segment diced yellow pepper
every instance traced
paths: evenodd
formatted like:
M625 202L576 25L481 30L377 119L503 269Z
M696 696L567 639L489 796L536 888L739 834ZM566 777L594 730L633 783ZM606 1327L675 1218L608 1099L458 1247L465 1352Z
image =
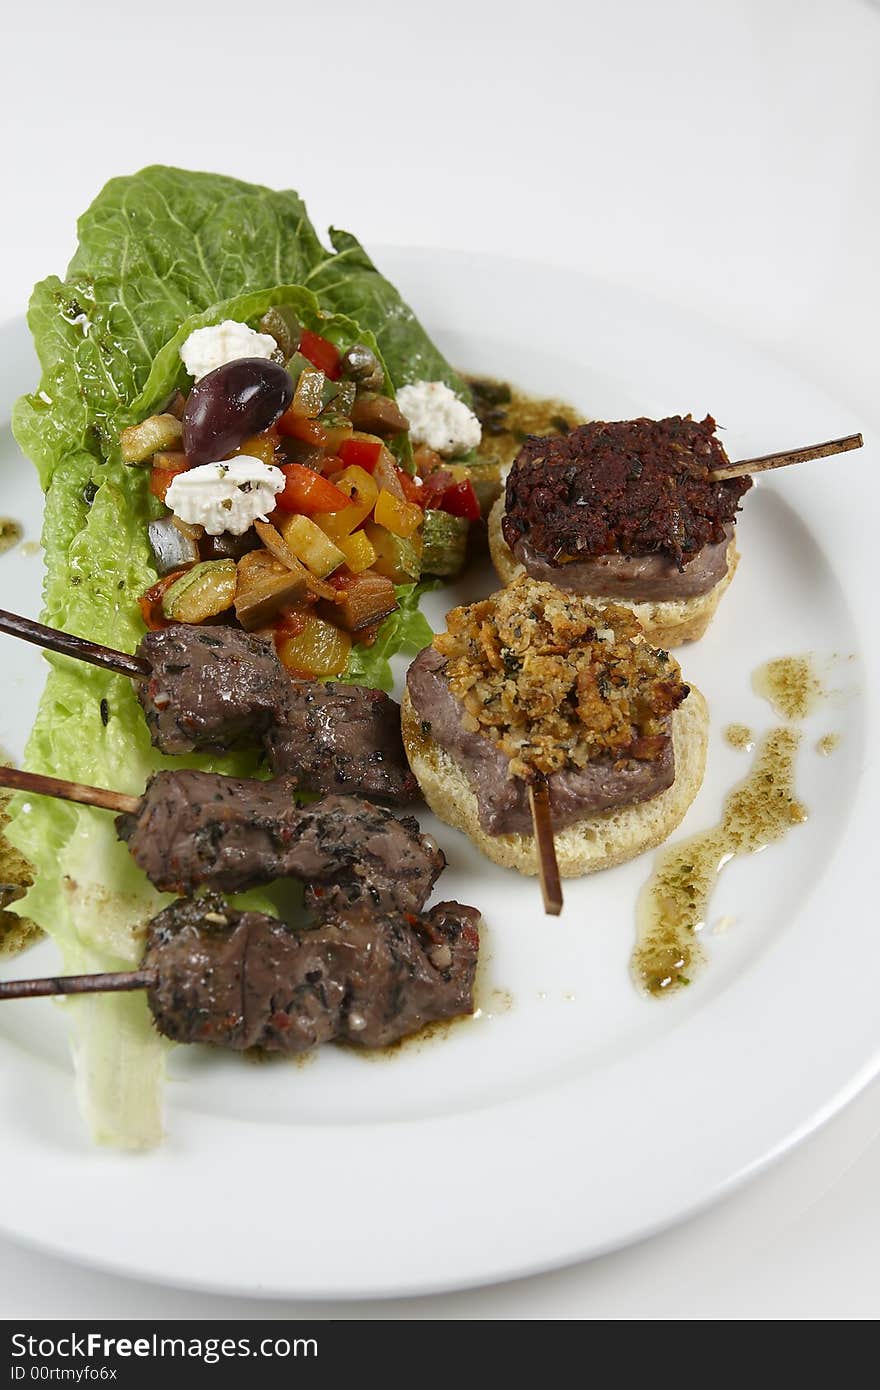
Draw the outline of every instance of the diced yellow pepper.
M278 656L283 665L294 675L299 678L312 676L329 677L340 674L347 666L352 644L351 636L332 623L315 615L309 615L305 620L303 630L298 634L282 638L277 645Z
M303 515L289 514L278 522L282 536L293 555L299 560L317 577L323 579L341 565L346 558L341 548L336 546L312 519Z
M316 513L315 519L320 528L334 541L351 534L370 514L377 500L379 489L369 473L353 464L332 478L333 483L351 499L350 505L336 512Z
M260 434L249 437L234 451L234 456L244 455L258 459L268 465L273 465L275 461L275 446L277 441L270 432L266 431Z
M351 535L338 540L338 547L345 557L345 562L352 573L359 573L370 567L376 559L376 552L369 539L363 530L358 530Z
M353 429L349 421L334 423L327 423L323 418L320 422L325 431L326 437L324 448L327 454L336 455L343 442L352 437Z
M376 523L384 527L398 537L407 538L413 534L421 524L423 519L423 511L418 505L396 497L383 487L379 493L374 509L374 518Z

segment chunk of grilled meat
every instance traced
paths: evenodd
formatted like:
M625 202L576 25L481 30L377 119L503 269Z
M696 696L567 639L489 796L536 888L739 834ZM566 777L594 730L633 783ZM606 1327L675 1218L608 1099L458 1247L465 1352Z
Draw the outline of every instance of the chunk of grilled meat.
M431 1022L473 1012L473 989L479 948L478 911L453 902L439 904L424 915L377 912L359 908L328 917L316 927L297 931L269 915L233 910L221 896L211 894L174 903L151 921L143 965L158 975L147 995L158 1031L177 1042L198 1042L240 1050L251 1048L295 1054L336 1038L370 1048L387 1045Z
M413 817L396 818L389 810L351 797L330 795L302 808L295 803L291 781L238 779L191 769L157 772L148 783L137 813L120 815L116 821L119 837L127 842L136 862L160 891L188 893L206 882L223 891L236 893L283 876L305 879L311 896L325 908L365 902L369 907L415 912L423 906L446 859L431 837L421 835Z
M155 746L167 754L184 754L198 750L223 751L239 740L258 741L285 703L290 680L281 665L270 641L230 628L177 624L145 634L137 653L151 665L151 676L137 688Z
M401 804L412 801L418 790L402 748L399 706L381 691L352 686L293 680L280 663L271 641L230 628L177 624L145 635L137 653L151 665L151 676L137 688L154 743L165 754L183 754L198 750L222 751L239 742L264 744L273 772L293 776L302 788L317 792L350 792Z
M526 438L508 475L502 533L515 554L519 543L527 541L530 554L556 567L611 554L634 556L665 554L681 572L708 545L725 543L725 528L735 521L739 500L752 484L748 476L712 482L710 472L729 463L710 416L699 422L687 415L656 420L640 419L612 422L592 421L564 435Z
M286 705L263 736L269 764L274 774L293 776L304 787L316 792L348 792L401 804L411 802L418 793L418 785L408 765L402 744L399 705L378 689L316 682L293 683Z

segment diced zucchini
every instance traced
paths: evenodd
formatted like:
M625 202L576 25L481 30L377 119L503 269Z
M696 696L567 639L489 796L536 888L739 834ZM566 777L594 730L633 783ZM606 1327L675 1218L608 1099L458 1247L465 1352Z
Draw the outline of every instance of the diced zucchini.
M299 633L281 638L277 643L277 654L283 665L294 675L301 678L316 677L329 677L341 674L348 662L352 644L350 635L331 622L314 614L309 614L305 619L303 630Z
M357 393L356 384L352 381L339 380L333 381L327 378L324 384L322 395L324 408L332 407L333 413L348 416L353 408Z
M428 509L424 512L422 566L423 573L440 576L455 576L463 570L466 558L467 544L470 523L464 518L451 515L441 510Z
M297 351L286 361L286 366L295 386L303 370L315 370L314 365L301 353Z
M422 540L420 531L408 538L399 537L374 522L367 522L363 528L377 555L373 567L377 573L387 576L395 583L409 583L418 579L421 571L421 552Z
M147 462L156 451L173 449L182 438L182 423L172 414L156 414L138 424L130 426L120 433L120 442L122 457L126 463L138 463Z
M398 537L407 538L414 534L422 523L424 513L418 505L392 495L384 486L380 490L374 509L374 518L377 524L383 526Z
M171 621L198 624L230 608L235 600L237 581L237 567L232 559L201 562L189 570L165 590L162 599L162 608L164 616Z
M303 515L289 514L279 522L279 529L292 554L306 566L317 577L323 579L345 562L346 557L342 550L336 546L312 519Z
M339 538L337 544L344 557L345 562L348 568L353 574L357 574L373 565L376 558L376 552L363 530L357 530L350 536Z

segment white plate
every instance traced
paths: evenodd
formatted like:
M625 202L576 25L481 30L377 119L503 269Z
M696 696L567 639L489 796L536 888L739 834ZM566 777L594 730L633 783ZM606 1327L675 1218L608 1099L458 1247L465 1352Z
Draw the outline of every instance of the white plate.
M681 654L684 668L710 698L713 726L707 779L683 829L696 830L716 820L725 791L747 771L747 757L726 747L721 731L731 719L767 729L773 715L750 690L750 671L766 658L813 650L838 691L807 724L797 781L813 815L782 844L728 869L713 903L712 920L732 914L737 925L707 940L710 965L687 992L659 1003L637 997L628 977L635 897L651 858L566 887L566 908L559 922L542 916L536 883L490 866L461 835L433 824L451 860L441 893L479 904L487 922L480 1017L380 1062L329 1048L305 1065L255 1065L192 1048L171 1055L166 1144L154 1154L133 1158L91 1148L78 1122L61 1012L45 1001L5 1005L0 1020L0 1157L7 1195L0 1216L4 1232L71 1258L168 1283L253 1294L328 1297L428 1292L525 1274L607 1250L671 1223L716 1198L818 1125L873 1075L880 1059L880 938L876 930L877 704L878 664L871 609L875 542L858 521L880 503L871 439L863 453L770 476L747 498L741 526L742 567L707 639ZM842 434L863 424L789 371L676 310L574 273L480 256L390 250L380 259L455 362L569 399L596 417L712 411L734 458ZM4 638L0 742L19 753L37 694L41 658L23 645ZM2 511L25 518L30 537L38 531L39 499L32 472L4 435ZM20 551L0 558L0 605L36 613L40 561ZM3 407L35 380L23 325L17 322L0 339ZM842 735L834 757L819 758L814 740L831 729ZM27 973L51 968L53 949L46 943L27 957ZM488 573L469 580L467 596L492 587ZM3 966L6 978L22 972L20 960Z

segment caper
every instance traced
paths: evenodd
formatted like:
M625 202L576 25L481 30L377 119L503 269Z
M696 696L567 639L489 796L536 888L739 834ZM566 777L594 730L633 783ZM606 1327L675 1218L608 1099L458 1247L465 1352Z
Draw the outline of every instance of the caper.
M355 344L342 356L342 372L368 389L380 389L384 381L384 372L374 352L364 344Z

